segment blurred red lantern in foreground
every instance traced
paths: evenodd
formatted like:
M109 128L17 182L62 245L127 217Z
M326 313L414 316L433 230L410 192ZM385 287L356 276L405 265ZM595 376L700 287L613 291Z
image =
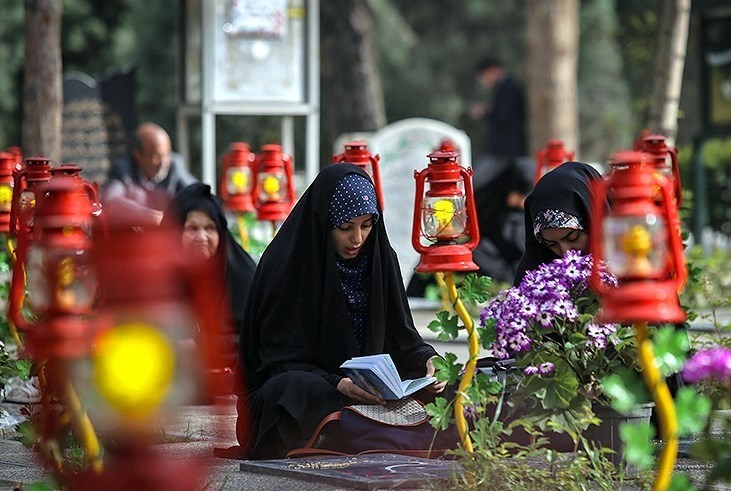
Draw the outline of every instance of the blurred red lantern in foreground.
M616 168L606 181L598 181L593 184L592 230L590 234L591 249L594 259L591 283L603 303L599 318L604 321L631 323L648 322L653 323L682 322L686 316L680 306L677 293L686 280L682 243L673 228L673 198L669 183L655 174L652 167L641 165L645 158L641 152L624 151L614 154L612 161L623 165ZM600 279L599 266L606 262L607 271L619 280L618 287L610 287ZM659 188L663 200L658 204L654 197ZM607 196L612 204L611 211L604 210Z
M472 252L479 242L479 232L471 178L473 170L464 168L457 163L458 152L452 151L437 151L428 155L430 162L427 168L419 172L415 172L416 186L414 212L412 228L412 245L421 256L421 260L416 269L417 272L471 271L479 269L472 259ZM427 245L422 244L422 238L427 240ZM427 182L430 186L425 190Z

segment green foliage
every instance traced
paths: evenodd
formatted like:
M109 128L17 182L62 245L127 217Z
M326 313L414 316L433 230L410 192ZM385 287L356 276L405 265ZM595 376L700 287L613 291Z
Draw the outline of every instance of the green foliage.
M636 465L639 470L646 470L653 466L654 462L654 446L652 442L655 436L655 427L650 423L624 423L620 425L620 436L624 444L624 457L628 463Z

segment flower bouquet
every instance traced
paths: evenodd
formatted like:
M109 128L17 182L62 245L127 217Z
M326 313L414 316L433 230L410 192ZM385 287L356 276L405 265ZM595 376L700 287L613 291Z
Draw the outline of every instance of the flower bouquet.
M591 255L584 256L574 251L568 251L565 256L526 274L521 284L503 291L481 311L479 329L482 344L497 358L515 357L517 367L522 373L507 401L519 419L543 430L568 433L576 444L580 434L591 424L598 423L591 406L609 404L609 398L603 394L602 380L622 368L632 367L637 358L632 328L613 324L598 324L595 318L600 304L588 287L593 260ZM604 271L603 281L612 285L617 281Z

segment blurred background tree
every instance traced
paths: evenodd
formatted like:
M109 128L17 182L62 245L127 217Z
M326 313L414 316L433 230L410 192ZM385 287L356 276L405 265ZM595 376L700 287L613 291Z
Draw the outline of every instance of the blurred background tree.
M529 0L510 2L495 0L465 0L458 2L420 2L417 9L411 0L325 0L321 3L322 121L321 164L328 163L334 139L339 133L356 129L367 130L407 117L436 118L465 130L473 141L473 156L484 152L484 123L469 117L469 103L487 97L475 80L475 66L482 57L492 55L502 59L513 74L525 81L530 68L526 51L526 10ZM582 0L575 3L580 10L577 79L579 143L576 158L588 161L604 161L614 149L629 147L648 120L663 0ZM177 54L180 43L179 11L182 3L176 0L145 1L141 0L63 0L62 37L63 72L82 71L98 79L109 74L136 68L137 86L137 111L140 119L160 122L175 137L178 72ZM0 148L21 143L23 46L23 2L0 0L3 15L0 24L0 91ZM248 140L254 148L279 136L276 118L217 118L217 151L221 156L233 140ZM697 132L698 96L684 85L678 145L688 145ZM684 83L698 81L699 64L690 59L685 68ZM688 49L697 44L698 33L691 30ZM193 147L200 141L196 128L190 128ZM545 118L533 115L534 124L540 126Z

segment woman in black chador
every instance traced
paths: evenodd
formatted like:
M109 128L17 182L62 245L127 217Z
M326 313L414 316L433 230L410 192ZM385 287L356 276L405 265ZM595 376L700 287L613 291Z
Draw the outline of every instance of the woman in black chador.
M415 328L407 300L396 255L389 242L372 182L366 173L356 166L348 163L330 165L323 169L302 196L262 256L255 275L242 329L239 347L243 386L238 405L237 437L245 455L251 458L282 458L290 450L303 446L321 420L330 413L355 402L376 404L384 401L356 386L338 367L353 356L390 353L403 379L434 374L433 358L437 351L424 342ZM428 389L435 393L443 391L444 383L436 382Z
M225 289L215 297L219 300L219 312L221 316L220 331L221 337L216 341L217 357L223 366L233 369L237 363L239 330L242 322L246 300L256 267L255 263L236 241L228 230L226 218L219 199L212 194L209 184L193 183L176 194L164 214L162 225L173 224L182 229L182 248L191 262L200 262L200 267L224 280L221 286Z
M542 177L527 198L524 205L526 236L525 251L519 263L514 285L518 285L527 272L561 257L569 249L588 253L588 245L591 216L591 201L590 182L603 179L600 173L590 165L580 162L566 162Z

